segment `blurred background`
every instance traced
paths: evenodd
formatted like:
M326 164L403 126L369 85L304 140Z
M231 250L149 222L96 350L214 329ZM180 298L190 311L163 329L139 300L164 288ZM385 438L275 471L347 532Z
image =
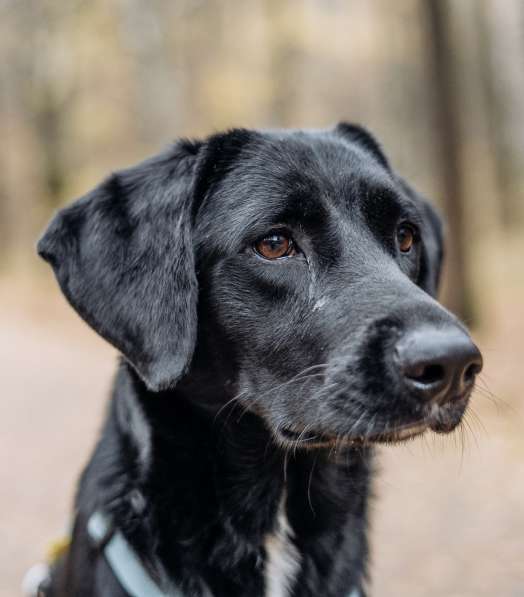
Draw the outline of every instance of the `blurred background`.
M395 167L438 205L447 218L448 255L442 299L471 326L487 363L463 429L450 438L423 438L404 447L381 450L372 521L372 594L376 596L524 596L524 398L521 393L524 353L524 1L520 0L160 0L68 0L0 0L0 390L0 597L19 595L22 572L44 556L48 543L66 529L77 475L87 458L101 422L116 356L65 304L48 268L35 257L34 243L54 210L92 187L109 172L139 160L181 136L199 136L228 127L323 127L343 119L362 123L377 135Z

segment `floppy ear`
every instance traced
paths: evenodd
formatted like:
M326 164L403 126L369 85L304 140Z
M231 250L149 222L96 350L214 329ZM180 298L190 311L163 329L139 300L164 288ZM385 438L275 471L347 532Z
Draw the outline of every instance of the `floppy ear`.
M432 205L425 200L421 200L424 217L423 245L424 249L423 259L420 272L420 285L431 295L436 297L438 293L444 254L444 249L443 226L441 217Z
M420 206L423 220L421 233L423 249L421 265L419 275L419 285L427 292L435 298L438 292L444 255L443 223L440 216L436 209L423 197L402 179L398 176L398 180L404 192Z
M156 391L172 387L188 367L194 350L197 326L196 316L197 288L191 230L191 207L197 156L201 144L185 142L177 144L167 152L126 170L114 174L91 192L57 214L38 244L38 253L51 264L63 292L71 304L90 326L119 350L132 365L149 388Z
M381 165L390 171L390 165L379 143L369 131L360 125L344 122L340 122L335 128L335 133L355 144L356 144L366 151L379 161Z

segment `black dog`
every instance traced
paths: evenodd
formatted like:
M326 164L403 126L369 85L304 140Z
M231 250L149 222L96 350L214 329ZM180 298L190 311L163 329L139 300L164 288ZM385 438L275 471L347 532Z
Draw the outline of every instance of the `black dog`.
M459 424L482 362L479 352L458 320L435 301L442 253L441 225L432 208L393 172L376 141L361 127L342 123L331 131L231 131L200 142L180 141L162 155L118 173L56 216L38 246L39 254L52 265L64 294L83 318L123 354L102 436L80 482L72 542L68 553L55 567L48 594L86 597L131 595L344 597L365 594L367 553L366 524L373 443L400 441L427 431L449 432Z

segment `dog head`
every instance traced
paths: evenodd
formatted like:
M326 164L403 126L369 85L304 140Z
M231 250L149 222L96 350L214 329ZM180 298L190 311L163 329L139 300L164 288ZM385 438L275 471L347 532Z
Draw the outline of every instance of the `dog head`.
M95 330L120 350L152 392L178 387L223 388L212 392L219 406L230 400L261 416L279 442L307 447L325 445L342 438L347 442L400 440L428 429L450 431L459 423L483 360L462 324L435 300L442 258L441 221L431 206L395 174L374 138L359 126L340 124L334 130L265 132L236 130L213 136L202 142L179 141L172 149L133 168L115 174L89 194L57 214L38 246L39 253L52 265L62 289L71 304Z

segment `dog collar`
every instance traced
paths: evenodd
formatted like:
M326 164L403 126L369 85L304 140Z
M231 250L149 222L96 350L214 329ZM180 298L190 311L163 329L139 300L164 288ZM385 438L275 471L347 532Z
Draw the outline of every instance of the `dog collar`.
M131 597L185 597L177 588L173 589L168 593L162 590L146 570L136 553L119 530L114 527L110 518L100 511L95 511L88 520L87 527L88 534L93 542L100 547L113 573L120 584ZM353 589L347 597L361 597L359 589Z

